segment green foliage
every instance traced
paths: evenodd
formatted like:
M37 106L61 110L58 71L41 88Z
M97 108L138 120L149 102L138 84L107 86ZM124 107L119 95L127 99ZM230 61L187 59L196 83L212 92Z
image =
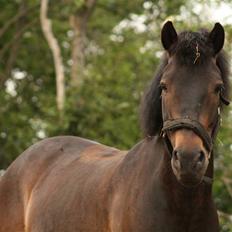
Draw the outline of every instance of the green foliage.
M79 8L84 5L84 0L74 0L74 5L75 3L76 8Z

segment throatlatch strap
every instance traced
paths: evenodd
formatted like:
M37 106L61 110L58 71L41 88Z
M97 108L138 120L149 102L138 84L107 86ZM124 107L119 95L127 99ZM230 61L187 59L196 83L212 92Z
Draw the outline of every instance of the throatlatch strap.
M165 121L163 125L162 132L164 135L167 131L174 130L185 128L193 130L203 141L204 145L209 152L211 152L212 148L212 142L211 138L203 126L197 121L192 119L186 118L182 118L178 119L170 119Z

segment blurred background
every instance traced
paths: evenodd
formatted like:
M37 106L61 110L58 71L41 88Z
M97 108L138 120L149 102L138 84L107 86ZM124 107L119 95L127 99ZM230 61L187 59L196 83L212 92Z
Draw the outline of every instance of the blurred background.
M65 134L81 136L123 149L127 149L140 140L142 136L139 128L138 117L139 104L143 91L153 76L162 54L162 47L160 41L160 31L164 20L172 20L177 30L194 30L204 27L211 31L216 21L224 25L226 33L225 51L232 54L232 1L168 0L155 0L151 1L133 0L64 0L56 1L40 0L1 0L0 24L0 169L4 169L24 150L32 144L46 137ZM224 113L222 125L217 141L217 153L215 167L216 175L214 183L214 196L219 212L221 224L221 231L232 231L232 110L230 106Z

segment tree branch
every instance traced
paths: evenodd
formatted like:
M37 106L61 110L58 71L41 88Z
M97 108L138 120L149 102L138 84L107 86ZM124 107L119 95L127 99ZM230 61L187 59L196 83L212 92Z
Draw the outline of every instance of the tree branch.
M96 5L97 0L86 0L85 3L86 1L85 5L86 3L87 9L85 13L85 17L86 23L88 21L90 16L91 16Z
M62 112L64 108L65 88L64 72L64 68L61 53L61 51L57 40L53 34L51 21L49 20L47 16L48 6L48 0L41 0L40 17L40 19L42 30L50 48L53 56L54 63L56 75L56 97L57 107L60 113L61 112Z
M10 76L12 68L14 64L18 54L18 51L19 49L22 36L21 35L13 44L9 52L9 54L8 58L6 62L5 69L5 75L6 77ZM21 31L21 28L24 26L25 22L23 19L24 18L19 18L19 20L15 23L16 25L16 34L19 31ZM26 6L25 1L22 1L20 6L19 13L22 12L22 13L25 12ZM20 34L22 35L22 33Z
M80 86L82 82L83 72L85 64L85 45L87 26L88 21L92 14L96 5L97 0L85 0L85 2L81 8L77 10L74 14L70 16L70 24L74 32L74 34L72 42L72 55L71 53L72 58L71 77L71 85L75 87L79 87Z
M20 29L14 36L0 51L0 62L6 59L3 59L4 54L12 47L13 50L16 49L16 45L26 30L32 26L37 20L38 19L34 19L34 20L30 22ZM5 74L1 73L0 76L0 86L3 86L5 82L8 77L8 74L4 73ZM9 66L6 68L9 69ZM13 61L12 59L11 61Z
M25 16L27 13L31 13L33 9L34 11L39 5L40 4L36 4L36 5L25 9L22 11L20 10L18 14L17 14L12 18L6 22L2 28L0 30L0 37L2 37L9 28L21 18Z
M34 20L30 22L23 27L22 26L21 30L18 31L14 36L0 51L0 58L2 59L3 56L6 51L10 48L12 44L22 36L26 30L32 26L37 20L38 19L34 19Z

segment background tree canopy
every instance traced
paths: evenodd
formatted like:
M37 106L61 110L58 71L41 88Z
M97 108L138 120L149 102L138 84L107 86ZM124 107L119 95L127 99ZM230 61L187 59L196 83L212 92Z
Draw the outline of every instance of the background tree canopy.
M64 82L59 81L54 58L55 56L43 29L42 10L40 1L34 0L18 0L10 1L2 0L0 18L0 138L0 169L5 168L24 150L37 141L46 137L65 134L81 136L123 149L128 149L142 138L138 121L138 109L142 92L153 76L162 54L162 47L160 41L160 30L164 21L168 19L173 20L177 30L196 29L200 27L212 28L220 11L226 16L221 23L225 26L226 34L226 42L225 49L231 53L232 49L232 29L231 25L232 19L231 1L203 1L163 0L144 1L140 0L127 1L121 0L72 0L50 1L44 16L51 24L50 31L57 43L63 68ZM232 111L231 106L225 114L217 142L216 173L214 185L214 194L219 213L223 231L232 231L232 123ZM62 87L65 92L64 96L58 94ZM61 107L56 106L60 99Z

